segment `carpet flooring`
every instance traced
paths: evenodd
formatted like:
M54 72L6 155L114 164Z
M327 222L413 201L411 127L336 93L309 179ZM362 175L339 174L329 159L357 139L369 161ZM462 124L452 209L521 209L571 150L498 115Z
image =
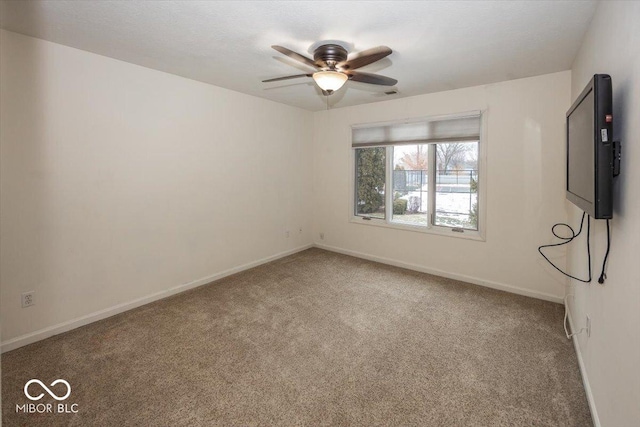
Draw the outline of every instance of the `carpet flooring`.
M137 426L478 426L590 426L591 419L572 343L565 338L562 326L563 306L316 249L311 249L7 353L2 356L2 400L4 425ZM28 403L22 388L33 377L48 384L59 377L69 382L73 391L64 404L77 404L78 414L16 414L16 404ZM29 388L31 395L46 393L39 403L57 403L36 383ZM63 395L66 387L59 383L50 390Z

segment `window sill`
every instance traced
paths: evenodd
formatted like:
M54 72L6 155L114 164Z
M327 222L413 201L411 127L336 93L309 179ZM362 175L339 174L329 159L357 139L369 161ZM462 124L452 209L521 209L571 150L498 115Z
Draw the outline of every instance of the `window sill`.
M386 228L407 231L458 238L468 240L482 241L483 242L487 240L484 237L479 231L471 230L466 230L463 232L454 232L451 228L436 226L419 226L395 222L387 222L385 219L373 218L366 220L359 216L352 216L349 222L360 225L381 227Z

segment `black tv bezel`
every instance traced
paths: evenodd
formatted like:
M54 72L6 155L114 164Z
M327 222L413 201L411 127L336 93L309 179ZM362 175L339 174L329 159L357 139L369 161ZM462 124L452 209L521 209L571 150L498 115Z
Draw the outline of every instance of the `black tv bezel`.
M566 198L593 218L598 219L611 219L613 214L613 125L612 120L607 121L607 116L612 117L612 91L611 76L604 74L595 74L567 112L566 119ZM592 91L594 95L594 103L593 107L594 121L593 138L594 162L593 203L569 191L569 117ZM607 129L607 142L602 141L602 129Z

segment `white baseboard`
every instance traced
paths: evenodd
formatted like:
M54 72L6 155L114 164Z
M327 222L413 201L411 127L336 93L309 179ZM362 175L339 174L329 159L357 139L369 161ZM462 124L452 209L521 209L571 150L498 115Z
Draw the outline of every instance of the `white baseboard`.
M313 244L308 244L248 263L181 285L140 298L113 306L87 315L19 336L1 343L1 352L3 353L77 328L115 315L149 303L155 301L195 288L243 271L293 254L313 247Z
M45 339L112 316L193 288L201 286L239 272L279 259L315 246L319 248L360 258L408 269L436 275L522 295L555 302L562 303L562 298L552 295L519 288L504 284L421 266L404 262L321 244L308 244L252 262L206 277L140 298L114 306L74 319L13 338L0 344L2 353Z
M593 395L588 378L586 369L578 341L578 336L574 335L572 338L573 343L576 354L585 392L592 417L594 427L601 427ZM568 307L565 307L568 313L569 324L571 332L575 331L572 318L571 312Z
M480 279L475 277L449 272L442 270L404 262L388 258L371 255L359 252L327 245L315 243L315 247L326 250L356 257L407 269L435 275L478 285L521 295L558 303L563 303L562 297L541 292L534 291L513 286L502 283Z

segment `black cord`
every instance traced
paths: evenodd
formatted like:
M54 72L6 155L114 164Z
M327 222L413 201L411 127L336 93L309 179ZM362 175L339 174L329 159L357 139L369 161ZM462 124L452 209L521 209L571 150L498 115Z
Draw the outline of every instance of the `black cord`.
M598 280L598 283L603 284L606 279L605 269L610 249L610 228L609 219L606 220L607 228L607 248L605 256L603 261L602 270L601 274Z
M542 251L543 248L560 246L568 244L581 234L586 214L583 212L579 230L577 235L572 227L565 223L557 223L553 225L552 232L555 237L564 241L559 243L544 245L538 247L539 252L549 264L553 266L557 270L566 276L584 283L590 283L592 280L591 257L590 252L590 217L587 217L587 250L589 270L589 276L588 280L580 279L565 272L555 265ZM557 234L555 230L559 226L565 226L571 231L571 237L563 237ZM603 275L604 273L604 264L603 266ZM608 227L608 220L607 225ZM606 256L605 261L606 263Z

